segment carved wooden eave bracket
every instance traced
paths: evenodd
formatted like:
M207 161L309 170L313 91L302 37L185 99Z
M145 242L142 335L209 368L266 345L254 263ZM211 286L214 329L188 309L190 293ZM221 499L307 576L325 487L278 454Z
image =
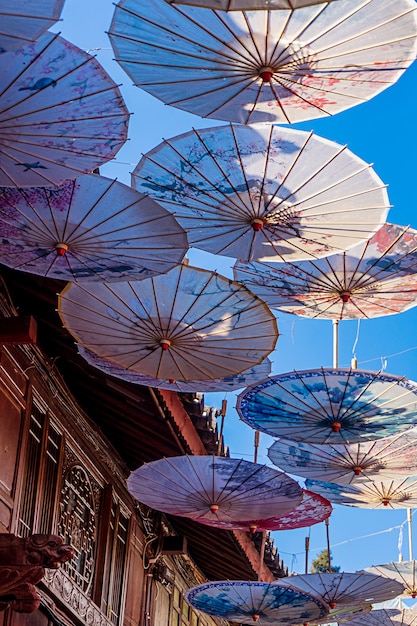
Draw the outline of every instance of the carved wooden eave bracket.
M45 574L45 568L58 569L60 565L73 557L74 552L72 547L64 543L60 537L54 535L36 534L23 539L12 534L5 533L0 535L0 612L9 607L13 610L18 612L29 613L37 609L40 603L40 597L34 585L42 580Z

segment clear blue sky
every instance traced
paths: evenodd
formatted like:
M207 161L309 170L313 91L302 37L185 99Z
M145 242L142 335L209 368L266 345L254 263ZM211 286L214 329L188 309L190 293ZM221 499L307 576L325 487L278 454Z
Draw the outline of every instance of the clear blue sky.
M323 136L347 146L363 159L374 164L376 172L388 186L392 208L387 221L417 227L417 114L417 64L413 65L395 85L371 101L329 119L295 125L296 128L311 129ZM132 116L128 143L118 154L115 161L103 167L101 173L130 184L130 173L142 154L158 144L163 137L168 138L191 129L218 125L212 120L208 121L166 106L136 87L113 59L113 54L105 31L109 28L114 7L111 0L66 0L62 23L54 31L59 29L64 37L95 55L116 81L123 84L121 89ZM406 511L368 511L346 507L335 507L330 526L334 561L347 571L398 559L398 527L406 518ZM361 321L356 351L360 368L378 370L385 360L387 372L417 380L417 308L401 315ZM332 322L321 320L309 320L279 313L278 322L281 335L273 359L275 374L284 372L332 365ZM234 410L235 396L229 393L226 423L226 440L233 456L253 457L253 431L238 420ZM301 573L304 566L304 540L307 530L274 533L276 543L288 566ZM358 326L356 321L340 323L340 366L349 366ZM233 260L217 258L198 252L190 254L191 263L229 274ZM313 553L325 546L324 527L311 528L311 546ZM270 442L267 436L261 436L260 462L267 462L265 451ZM206 404L220 406L223 395L211 394L206 397ZM407 530L404 526L403 558L408 559ZM394 530L362 539L357 538L391 528Z

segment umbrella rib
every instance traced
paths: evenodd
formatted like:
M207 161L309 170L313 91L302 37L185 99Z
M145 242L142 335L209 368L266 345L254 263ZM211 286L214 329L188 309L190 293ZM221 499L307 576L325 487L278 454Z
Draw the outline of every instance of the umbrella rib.
M0 92L0 98L2 98L7 92L27 70L31 68L31 67L38 59L42 57L42 56L48 48L52 46L59 36L58 34L55 34L46 44L43 49L37 52L37 54L30 59L28 64L24 66L22 70L18 74L14 76L12 82L6 85L2 92Z

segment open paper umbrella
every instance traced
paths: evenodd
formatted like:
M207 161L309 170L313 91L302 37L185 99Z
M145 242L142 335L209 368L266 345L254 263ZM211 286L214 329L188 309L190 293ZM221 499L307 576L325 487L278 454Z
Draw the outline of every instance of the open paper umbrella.
M267 453L271 461L282 470L299 476L341 484L362 482L364 480L395 478L417 474L417 429L412 429L404 433L370 442L361 442L353 444L319 445L292 442L281 439L274 442Z
M301 503L295 508L284 514L268 518L247 520L241 522L231 521L221 521L216 518L206 517L200 521L206 525L232 530L248 530L252 533L260 531L268 531L289 530L308 527L321 522L328 518L332 511L332 507L329 501L318 494L303 489L303 495Z
M78 342L90 350L122 367L153 377L177 381L211 380L239 373L263 361L274 348L278 336L275 318L264 303L240 285L213 272L181 265L166 274L140 281L109 283L70 284L59 297L59 312L65 326Z
M46 33L37 42L1 55L0 94L0 186L29 187L50 186L91 171L112 158L127 139L128 114L118 87L94 58L57 35Z
M0 235L2 242L0 250L0 262L14 268L63 280L113 280L140 279L166 272L181 262L188 248L187 236L173 216L151 198L115 181L92 174L66 181L60 187L48 188L43 187L22 189L0 188Z
M186 592L184 598L190 605L206 614L243 624L288 624L303 623L324 617L328 612L328 606L318 598L308 593L294 589L289 579L287 583L282 585L281 581L272 583L237 581L223 581L209 582L195 587Z
M306 480L306 487L319 493L334 503L337 504L374 509L387 507L392 509L403 508L413 508L417 506L417 477L393 480L388 480L384 482L376 481L369 481L352 485L340 485L333 483L309 479Z
M417 230L387 223L366 242L350 248L348 252L332 255L319 260L269 265L261 263L238 261L234 268L235 279L244 284L268 303L273 308L298 315L315 318L344 319L372 318L401 312L417 304Z
M403 584L405 589L403 595L406 597L417 598L417 563L414 559L409 561L393 562L366 568L365 571L397 580Z
M145 155L132 174L133 187L150 194L175 215L188 233L190 245L211 252L239 258L276 261L314 258L340 251L368 238L383 224L389 205L385 187L370 166L342 146L307 132L267 125L255 127L230 125L189 132L164 142Z
M417 384L402 377L363 370L321 368L316 370L296 371L270 377L249 387L238 396L237 409L242 420L257 430L293 441L300 441L318 444L371 441L406 431L415 425L417 414Z
M270 467L238 459L209 456L180 456L161 459L141 466L130 475L127 482L130 493L139 501L157 510L202 521L206 518L222 521L232 520L237 521L288 512L299 504L302 498L302 491L297 482L286 475Z
M281 579L296 588L319 597L333 609L354 606L361 603L367 605L392 599L401 594L403 590L403 585L396 581L362 571L352 573L316 573L292 576Z
M8 51L16 48L36 39L59 19L64 4L64 0L30 0L30 6L27 0L13 0L12 4L9 0L0 0L0 52Z
M393 609L377 609L362 617L354 618L345 625L348 626L417 626L417 611L412 609L405 609L401 610Z
M202 381L189 381L185 382L162 379L156 379L121 367L104 358L100 357L93 352L79 345L78 350L80 354L88 363L106 374L126 381L135 384L186 393L201 392L207 393L212 392L231 391L245 387L253 382L261 380L270 373L272 365L270 360L266 359L260 364L238 374L228 376L219 379Z
M357 0L329 2L294 11L219 12L203 8L170 5L162 0L123 0L117 5L109 33L116 59L136 84L166 103L204 117L245 123L268 122L288 123L331 115L368 100L395 82L415 58L417 27L415 0Z
M228 11L233 10L247 11L256 10L295 9L314 5L325 2L330 2L334 0L167 0L168 3L181 5L196 6L217 10L224 10Z

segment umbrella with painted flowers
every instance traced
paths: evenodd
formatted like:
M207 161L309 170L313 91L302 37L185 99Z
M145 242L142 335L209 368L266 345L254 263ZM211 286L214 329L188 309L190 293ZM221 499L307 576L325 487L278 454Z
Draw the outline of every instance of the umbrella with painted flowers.
M181 262L188 249L188 241L185 233L173 216L151 198L117 181L91 174L72 180L68 180L58 187L44 187L16 189L11 187L0 188L0 235L2 243L0 250L0 262L17 269L67 281L115 280L140 279L167 272Z
M28 0L13 0L12 4L9 0L0 0L0 53L20 47L31 41L35 41L51 26L59 19L64 4L64 0L31 0L29 5Z
M116 7L109 34L116 59L136 85L168 104L203 117L242 123L291 123L331 115L367 101L394 83L415 59L417 27L415 0L357 0L325 2L292 11L213 11L206 8L171 5L162 0L121 0Z
M414 426L417 418L417 383L398 376L363 370L326 368L298 371L272 376L249 387L238 396L237 409L242 420L257 430L287 440L318 444L330 443L336 444L375 440L406 431Z
M343 146L310 133L271 125L253 126L231 125L192 131L165 141L143 156L132 176L133 186L140 191L148 193L174 214L188 234L190 245L209 252L248 260L279 261L317 258L341 251L367 239L383 225L389 206L385 186L370 166Z
M237 374L263 361L274 348L278 335L276 320L263 301L240 285L213 272L191 267L184 264L176 267L165 274L138 281L103 283L70 283L59 296L58 307L62 322L79 344L121 367L148 376L176 381L212 380Z
M340 485L323 481L308 479L306 481L306 487L319 493L334 503L344 505L362 508L379 509L387 508L391 509L404 508L409 509L417 506L417 477L408 477L402 479L379 481L367 481L353 485Z
M1 55L0 92L0 186L25 187L51 186L92 171L113 157L126 141L129 116L118 87L101 66L96 59L59 36L48 32L36 42Z

